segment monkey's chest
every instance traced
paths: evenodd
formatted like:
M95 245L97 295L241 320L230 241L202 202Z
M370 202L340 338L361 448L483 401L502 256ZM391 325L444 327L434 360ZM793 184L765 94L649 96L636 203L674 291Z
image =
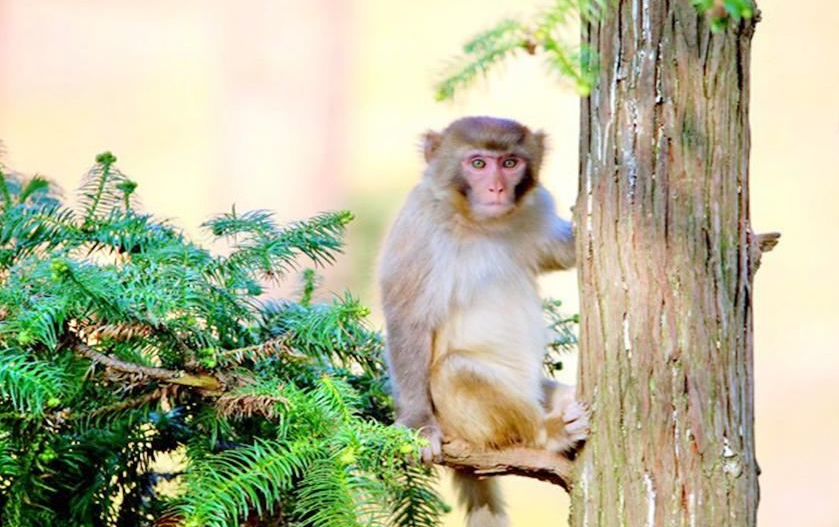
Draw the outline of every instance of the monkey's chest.
M535 278L517 258L509 243L495 243L489 239L473 243L453 245L446 250L437 252L448 256L437 261L430 280L429 301L436 300L441 313L445 314L435 335L435 361L452 352L473 356L484 362L490 362L530 369L533 364L541 365L547 334L542 313L542 302L539 296Z
M540 298L534 284L526 276L518 279L487 281L460 302L453 302L447 317L437 334L436 343L437 359L452 352L467 355L483 362L529 371L540 368L547 337Z

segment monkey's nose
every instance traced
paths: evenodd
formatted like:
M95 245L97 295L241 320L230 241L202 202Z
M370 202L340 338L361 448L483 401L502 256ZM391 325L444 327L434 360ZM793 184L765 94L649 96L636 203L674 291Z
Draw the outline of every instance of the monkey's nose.
M498 180L491 184L488 188L489 192L492 193L496 193L500 194L504 192L505 188L505 186L503 182L499 180Z

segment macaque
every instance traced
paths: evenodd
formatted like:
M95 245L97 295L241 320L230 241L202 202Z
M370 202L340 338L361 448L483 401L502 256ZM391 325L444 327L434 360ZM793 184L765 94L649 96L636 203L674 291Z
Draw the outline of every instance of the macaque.
M542 370L547 334L537 282L539 272L571 268L575 263L575 247L571 224L556 215L553 199L539 183L545 136L511 120L486 117L468 117L455 121L440 133L428 132L424 138L424 156L428 166L420 183L412 190L384 245L380 263L380 282L386 321L387 358L396 405L397 422L420 431L429 443L422 453L425 462L440 461L443 441L456 441L478 451L523 445L569 453L588 433L588 416L584 406L576 401L574 388L545 378ZM494 479L478 479L466 473L454 474L466 510L468 527L499 527L509 525Z

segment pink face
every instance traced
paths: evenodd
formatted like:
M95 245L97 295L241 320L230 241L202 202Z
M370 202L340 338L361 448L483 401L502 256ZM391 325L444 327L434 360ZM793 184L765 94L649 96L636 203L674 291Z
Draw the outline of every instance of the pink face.
M515 187L525 176L527 164L526 160L511 153L502 153L480 150L475 150L466 153L461 162L462 172L471 190L469 194L471 209L478 217L487 218L497 217L507 213L515 206Z

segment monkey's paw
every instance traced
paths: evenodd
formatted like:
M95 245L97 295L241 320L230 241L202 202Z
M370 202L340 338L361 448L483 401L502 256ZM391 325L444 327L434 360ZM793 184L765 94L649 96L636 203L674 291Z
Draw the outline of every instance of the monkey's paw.
M424 438L429 444L421 449L421 461L426 464L431 464L442 460L442 447L443 435L439 428L435 425L428 425L420 428L420 436Z
M444 442L447 455L455 457L466 457L475 450L472 447L468 442L458 439L446 438Z
M578 444L587 438L590 426L589 419L589 412L585 404L579 401L571 401L561 409L547 415L545 421L545 439L544 444L546 449L559 453L566 453L574 450Z

